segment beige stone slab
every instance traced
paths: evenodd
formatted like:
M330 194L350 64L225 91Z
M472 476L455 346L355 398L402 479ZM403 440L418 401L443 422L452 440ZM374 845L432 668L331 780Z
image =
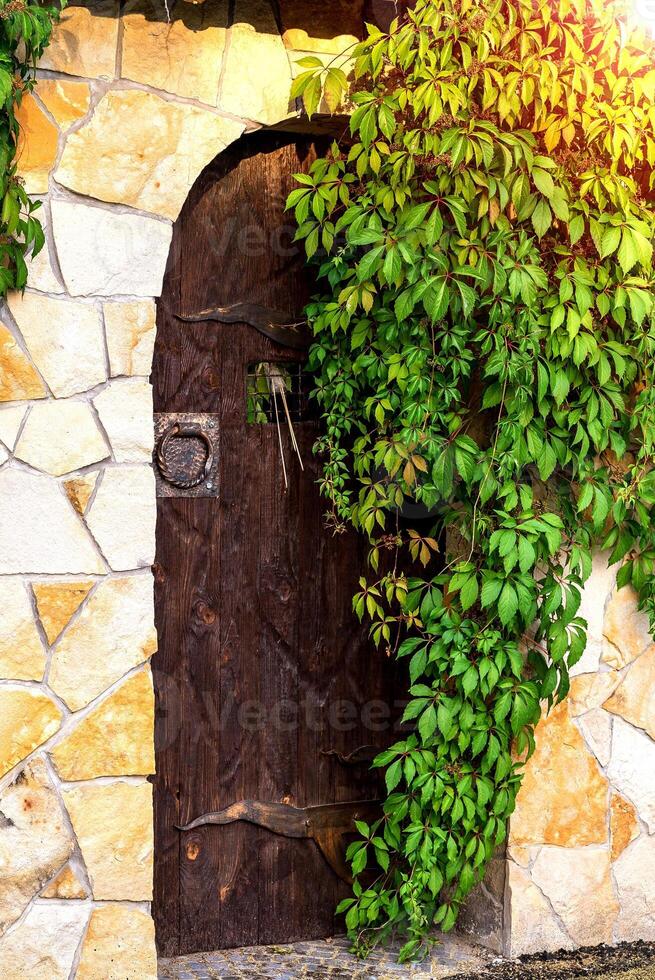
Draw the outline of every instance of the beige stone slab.
M73 851L74 841L67 826L64 813L43 761L35 757L0 795L0 811L4 817L0 824L0 935L17 920L43 886L68 860Z
M571 715L576 718L588 711L600 708L620 682L621 676L617 671L609 670L577 676L572 679L570 692L568 698Z
M6 325L0 322L0 402L8 402L26 399L40 399L46 397L46 389L37 371L24 352L19 346L14 336Z
M65 289L55 274L47 241L35 257L30 256L25 257L28 270L28 288L44 292L58 294L62 294Z
M49 184L49 175L57 158L59 133L57 128L45 114L33 96L29 94L24 97L16 115L20 129L16 152L18 167L18 174L23 180L26 191L31 194L39 194L47 192Z
M89 909L77 903L69 904L57 904L50 902L36 902L28 912L25 919L11 933L0 940L0 962L3 966L2 975L4 980L68 980L73 966L73 962L89 917Z
M156 89L199 101L212 106L216 105L220 72L225 45L228 16L228 3L224 0L206 0L201 5L177 4L172 9L171 18L168 22L163 14L158 18L153 15L153 6L145 0L137 0L128 5L123 15L122 76Z
M46 236L46 240L42 248L35 256L31 254L25 258L28 271L28 288L43 292L55 294L60 294L64 292L63 286L56 272L51 253L47 230L49 215L45 208L41 208L37 213L38 219L42 225Z
M186 104L179 105L138 89L109 91L99 103L90 121L68 137L56 175L57 181L77 192L100 200L124 204L173 219L177 216L197 175L222 150L243 132L243 125L203 109Z
M581 734L571 720L568 703L564 701L539 723L536 732L536 750L526 764L524 777L515 812L510 819L509 840L511 844L555 844L568 847L607 843L608 784L599 769L596 761L587 748Z
M572 676L598 671L603 648L605 609L609 602L609 598L616 581L616 566L608 566L610 552L603 551L593 554L591 575L583 587L580 606L577 614L587 622L586 636L588 641L583 655L571 672Z
M655 743L648 735L624 721L621 717L616 716L613 723L612 754L608 770L608 777L613 787L634 804L640 817L647 825L650 833L655 833L655 792L653 786L653 773L655 773Z
M621 683L605 703L604 707L609 711L620 716L633 725L645 731L655 740L655 644L651 646L637 658L629 667Z
M53 643L68 624L71 618L89 593L94 584L93 580L69 582L34 582L32 586L37 607L37 611L49 643Z
M577 848L544 847L540 851L531 870L532 879L548 899L567 932L577 947L595 945L612 942L613 929L619 909L610 874L610 855L608 850L593 847Z
M112 381L94 400L94 404L111 444L115 460L119 462L150 462L152 455L154 438L152 388L145 378L126 378Z
M156 649L157 639L154 627L153 586L151 575L144 575L102 580L75 621L64 634L55 649L50 669L49 682L53 690L74 710L82 708L123 676L127 672L150 657Z
M99 776L148 775L154 772L155 766L153 737L154 727L154 694L150 669L146 668L131 677L79 723L72 733L53 749L51 755L61 778L68 781L92 779Z
M153 825L152 810L152 786L146 782L137 784L117 781L109 783L89 783L63 789L63 796L89 876L94 899L101 900L149 901L152 896Z
M602 661L615 669L620 669L633 661L653 643L646 614L638 611L636 594L632 586L625 586L617 591L611 600L605 612L604 635L608 643L603 650Z
M84 515L90 498L97 482L99 471L95 471L64 481L64 486L66 494L71 503L75 509L80 515Z
M573 943L556 918L546 898L530 877L529 872L510 861L507 870L507 900L511 918L511 928L509 934L509 955L514 957L535 952L547 952L573 948Z
M41 893L41 898L66 899L85 899L90 897L89 892L86 886L78 873L69 862L49 884Z
M123 213L62 200L54 200L51 205L53 218L53 232L61 271L69 293L74 296L102 296L127 295L152 297L160 295L173 227L169 223L137 214Z
M86 3L82 0L79 4L67 7L62 14L61 21L55 28L49 45L39 63L39 67L81 77L109 79L115 77L115 68L119 18L119 0L92 0Z
M593 709L580 717L578 724L588 747L595 756L601 767L606 767L610 761L611 751L611 742L612 720L610 715L602 709Z
M22 295L13 292L8 299L9 307L16 321L32 358L56 397L64 397L87 390L106 380L106 369L102 328L99 311L92 304L48 297L35 293L26 292Z
M71 400L47 400L33 406L15 448L14 456L35 468L56 476L60 476L108 458L110 451L98 426L88 402Z
M151 565L154 560L156 507L154 475L150 466L134 464L126 464L107 468L86 514L86 523L112 569L122 571Z
M35 689L7 683L0 685L0 776L5 774L53 735L58 730L62 716L62 712L53 700L41 692Z
M43 574L67 573L96 574L106 572L106 567L97 552L85 528L54 478L27 471L15 469L8 466L0 470L0 574L32 573ZM20 520L16 520L16 513L20 513Z
M507 858L513 861L522 868L528 869L531 863L542 845L519 845L511 844L507 846L506 854Z
M155 303L150 300L123 303L111 302L103 304L106 336L112 376L131 375L149 376L151 371L156 328Z
M25 582L17 579L0 577L0 679L29 680L41 680L45 671L46 655L35 624L32 606Z
M90 87L88 83L61 79L47 79L41 78L38 83L36 90L38 97L62 129L67 129L86 114L90 105Z
M0 439L9 450L13 451L17 435L27 410L25 406L19 405L0 409Z
M154 932L154 924L149 916L138 909L109 904L94 910L84 942L76 980L151 980L157 980L157 967Z
M655 941L655 889L653 885L655 881L655 837L643 835L623 851L613 867L620 907L620 911L615 930L615 940L628 942L638 940Z
M224 76L219 94L219 107L241 118L271 125L292 116L295 111L290 102L291 70L288 57L268 4L238 3L235 24L230 30L230 41L225 60Z

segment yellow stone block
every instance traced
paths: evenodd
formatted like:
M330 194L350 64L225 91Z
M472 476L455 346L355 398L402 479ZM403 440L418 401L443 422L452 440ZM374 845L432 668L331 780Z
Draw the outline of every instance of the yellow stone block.
M36 601L38 613L49 643L52 644L64 629L93 586L93 580L83 582L33 583L33 589Z
M177 216L197 175L223 149L242 133L243 125L202 108L172 103L141 89L110 91L102 98L89 122L69 136L56 173L57 182L77 192L103 201L121 203L173 219ZM57 241L57 223L55 215L55 237Z
M23 178L28 193L45 193L48 189L49 176L57 156L59 134L57 128L47 117L32 95L27 94L23 99L21 105L16 114L20 129L17 147L18 174Z
M25 680L42 680L46 663L45 650L37 630L30 597L25 583L17 579L4 577L0 579L0 679Z
M35 368L18 345L14 337L5 325L0 322L0 402L4 402L25 399L40 399L46 396L45 387Z
M33 406L20 435L14 451L14 456L34 468L58 477L106 459L111 453L89 404L75 399L50 399Z
M83 945L76 980L156 980L157 968L153 920L141 910L110 904L93 910Z
M39 63L39 67L64 73L89 78L114 78L119 19L119 0L92 0L67 7L62 14L61 21L55 26L50 43Z
M171 20L167 22L163 9L159 18L153 15L153 5L147 0L129 4L123 16L122 77L146 84L154 88L196 100L212 106L216 104L222 60L225 47L228 12L228 0L207 0L199 6L178 4L172 8Z
M58 730L62 716L59 707L46 695L30 688L3 684L0 688L0 777L5 774L54 734Z
M610 812L611 856L612 861L616 860L625 849L641 832L636 810L632 803L620 794L614 791L611 798Z
M573 724L568 703L564 701L539 723L536 733L536 749L526 766L522 787L518 797L516 809L510 821L509 841L510 845L537 844L552 844L564 847L581 847L586 845L606 843L608 838L607 814L608 806L608 785L577 727Z
M149 901L152 897L153 829L152 802L152 786L145 782L137 784L118 781L104 784L91 783L63 789L63 795L89 876L94 899L101 900Z
M103 304L103 309L111 376L130 375L150 376L156 329L156 319L155 304L150 300L125 302L110 302Z
M151 674L148 668L135 674L81 721L74 731L55 747L51 754L61 778L70 781L91 779L99 776L128 775L146 775L154 772L155 766L153 737L154 725L154 694Z
M648 615L638 610L636 593L630 585L617 590L606 607L603 632L605 642L602 657L603 662L615 669L621 669L633 661L653 643L649 628Z
M652 645L649 649L635 660L629 667L620 684L604 705L607 710L623 718L634 726L647 732L655 740L655 645Z
M82 708L123 677L127 672L149 658L156 651L157 638L153 622L153 586L150 574L102 580L74 622L67 630L55 648L50 668L49 681L51 687L74 711Z
M89 897L88 890L73 867L69 862L49 884L40 895L41 898L70 899L84 899Z
M84 515L86 507L95 487L99 475L96 471L95 473L89 473L64 481L64 488L68 498L75 509L80 515Z
M266 33L258 31L254 25L240 17L237 7L238 22L230 29L230 43L226 53L225 66L218 103L223 110L239 117L267 125L276 124L295 114L295 110L290 100L290 93L292 78L287 52L278 33Z
M572 716L576 717L588 711L601 707L606 700L616 688L620 682L621 676L618 671L613 670L579 675L572 678L570 692L568 698L569 708Z
M58 79L40 79L36 90L38 97L62 129L66 129L85 114L88 110L90 103L90 88L88 83Z

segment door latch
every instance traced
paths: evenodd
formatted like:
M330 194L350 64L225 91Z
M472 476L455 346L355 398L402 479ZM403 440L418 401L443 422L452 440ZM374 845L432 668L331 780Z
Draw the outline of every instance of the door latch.
M218 415L210 413L156 413L154 417L155 438L154 463L157 497L214 497L218 495L218 456L219 438Z

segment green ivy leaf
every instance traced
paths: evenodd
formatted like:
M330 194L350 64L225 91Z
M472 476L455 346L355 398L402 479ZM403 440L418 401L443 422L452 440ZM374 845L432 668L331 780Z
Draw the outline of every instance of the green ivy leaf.
M547 202L542 199L537 204L532 214L532 225L537 236L540 240L546 234L552 223L552 215L550 207Z
M508 625L514 618L518 609L518 599L515 588L510 582L506 582L503 586L498 599L498 612L502 625Z

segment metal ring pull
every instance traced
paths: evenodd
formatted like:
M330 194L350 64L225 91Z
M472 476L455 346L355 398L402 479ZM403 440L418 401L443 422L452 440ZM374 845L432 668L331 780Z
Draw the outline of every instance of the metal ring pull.
M173 486L182 489L190 489L199 485L209 477L214 461L214 455L211 439L199 424L182 424L174 421L165 431L158 442L156 453L157 464L162 477ZM172 439L177 438L191 438L199 438L203 442L206 452L206 459L200 471L195 476L185 479L175 477L172 472L166 456L167 449Z

